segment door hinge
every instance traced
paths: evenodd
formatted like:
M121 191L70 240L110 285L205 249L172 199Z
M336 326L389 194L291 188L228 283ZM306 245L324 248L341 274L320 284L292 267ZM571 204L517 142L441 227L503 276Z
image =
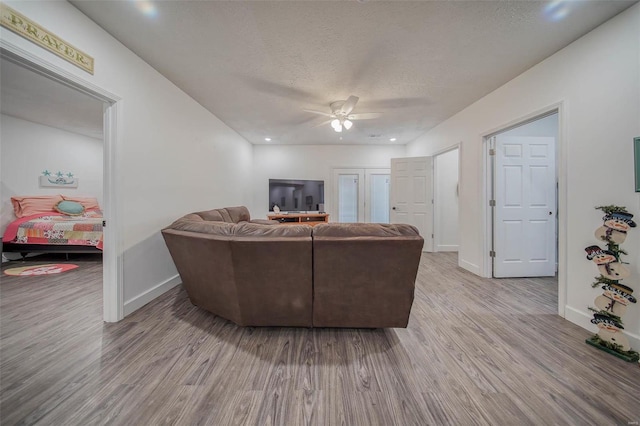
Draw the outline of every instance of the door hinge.
M432 232L431 236L432 240L434 238L434 234Z
M489 148L489 154L490 156L494 156L495 154L495 149L491 148L490 150Z
M102 226L105 227L106 227L106 220L103 220L102 222Z
M496 206L496 201L494 200L489 200L489 206L494 207Z
M496 255L495 251L491 250L490 253L490 257L495 258L496 256Z

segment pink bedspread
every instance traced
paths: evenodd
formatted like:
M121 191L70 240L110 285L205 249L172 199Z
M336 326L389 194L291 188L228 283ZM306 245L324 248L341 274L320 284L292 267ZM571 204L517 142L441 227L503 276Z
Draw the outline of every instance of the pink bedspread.
M100 210L87 210L82 216L70 216L54 212L43 214L37 214L21 218L11 223L5 231L2 241L6 243L58 245L76 245L95 246L102 249L103 224L103 216Z

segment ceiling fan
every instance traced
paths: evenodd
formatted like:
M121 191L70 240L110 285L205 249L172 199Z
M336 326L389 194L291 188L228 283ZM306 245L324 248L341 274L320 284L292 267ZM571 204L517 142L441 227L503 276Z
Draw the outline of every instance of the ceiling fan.
M359 99L357 96L350 95L348 99L335 101L330 104L331 113L305 109L304 111L322 115L330 117L332 119L317 125L320 126L330 123L335 132L342 132L344 129L349 130L353 124L352 120L377 118L382 114L378 113L369 113L351 114Z

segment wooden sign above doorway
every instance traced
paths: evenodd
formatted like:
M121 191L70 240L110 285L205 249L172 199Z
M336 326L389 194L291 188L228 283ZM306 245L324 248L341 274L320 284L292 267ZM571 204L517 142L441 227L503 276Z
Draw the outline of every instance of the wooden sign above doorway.
M18 12L3 3L0 3L0 25L46 49L93 75L94 73L94 59L90 56L37 24Z

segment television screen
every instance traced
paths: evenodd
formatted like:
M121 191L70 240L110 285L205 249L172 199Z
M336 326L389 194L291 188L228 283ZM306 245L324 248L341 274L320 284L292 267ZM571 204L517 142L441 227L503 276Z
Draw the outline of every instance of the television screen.
M274 206L277 205L282 212L319 211L324 211L324 181L320 180L280 179L269 179L269 211L273 211Z

